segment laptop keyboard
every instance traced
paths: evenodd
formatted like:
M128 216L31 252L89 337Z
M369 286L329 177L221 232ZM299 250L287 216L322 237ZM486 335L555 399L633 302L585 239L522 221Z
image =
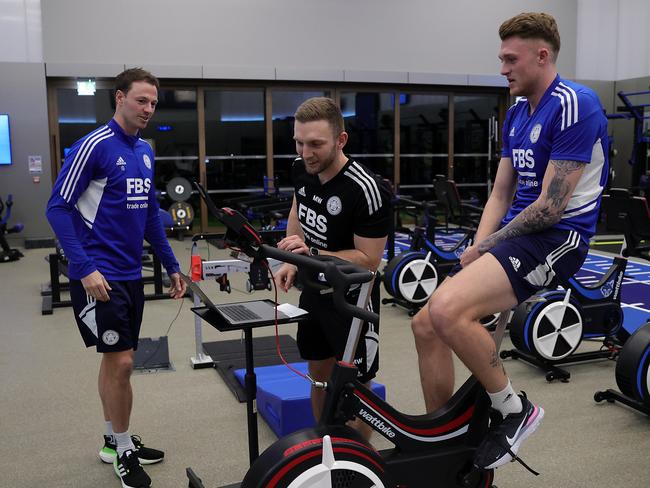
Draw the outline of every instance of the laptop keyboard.
M223 306L219 307L219 311L225 315L230 319L236 321L254 320L258 320L263 318L243 305L232 305L225 307Z

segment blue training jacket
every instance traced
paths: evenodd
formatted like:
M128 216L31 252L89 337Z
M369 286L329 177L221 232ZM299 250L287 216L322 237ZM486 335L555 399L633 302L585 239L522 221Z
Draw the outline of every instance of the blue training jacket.
M132 280L141 279L143 240L147 240L169 274L179 271L179 266L169 245L159 215L159 209L153 184L154 156L151 146L137 136L127 135L115 120L111 119L107 124L98 128L75 143L68 154L54 185L53 192L47 206L46 215L69 261L69 277L75 279L80 279L98 269L108 280Z

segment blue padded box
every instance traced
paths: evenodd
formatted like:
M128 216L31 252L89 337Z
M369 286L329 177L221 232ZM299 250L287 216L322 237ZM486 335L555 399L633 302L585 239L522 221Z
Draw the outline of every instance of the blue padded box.
M257 410L278 437L282 437L297 430L315 425L311 409L310 392L311 388L310 383L290 370L284 365L274 365L255 368L257 387ZM372 381L371 386L372 391L381 398L385 400L385 385ZM307 375L307 362L290 363L292 367ZM234 373L240 384L244 385L245 369L238 369Z

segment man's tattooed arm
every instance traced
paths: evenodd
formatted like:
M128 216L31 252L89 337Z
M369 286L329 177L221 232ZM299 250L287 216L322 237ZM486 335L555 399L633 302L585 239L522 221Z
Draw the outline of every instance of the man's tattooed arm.
M584 169L585 163L567 160L551 160L544 178L542 191L539 198L525 209L503 228L489 236L478 244L478 251L483 254L501 241L522 235L536 232L550 227L560 220Z

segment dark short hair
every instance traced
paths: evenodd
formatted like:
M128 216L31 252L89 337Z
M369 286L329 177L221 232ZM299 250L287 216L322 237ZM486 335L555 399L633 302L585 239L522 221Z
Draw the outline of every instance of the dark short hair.
M160 88L159 81L153 74L141 68L131 68L125 70L116 76L115 81L115 91L120 90L126 95L130 89L133 82L144 81L156 87L158 91Z
M307 100L300 105L296 111L295 116L295 120L302 123L321 120L326 120L332 128L335 138L345 130L343 117L340 109L332 99L325 97L314 97Z
M528 12L523 12L509 19L502 23L499 29L499 35L502 41L512 37L519 37L525 39L540 39L548 43L552 50L553 61L555 61L560 50L561 42L558 27L554 17L546 13Z

